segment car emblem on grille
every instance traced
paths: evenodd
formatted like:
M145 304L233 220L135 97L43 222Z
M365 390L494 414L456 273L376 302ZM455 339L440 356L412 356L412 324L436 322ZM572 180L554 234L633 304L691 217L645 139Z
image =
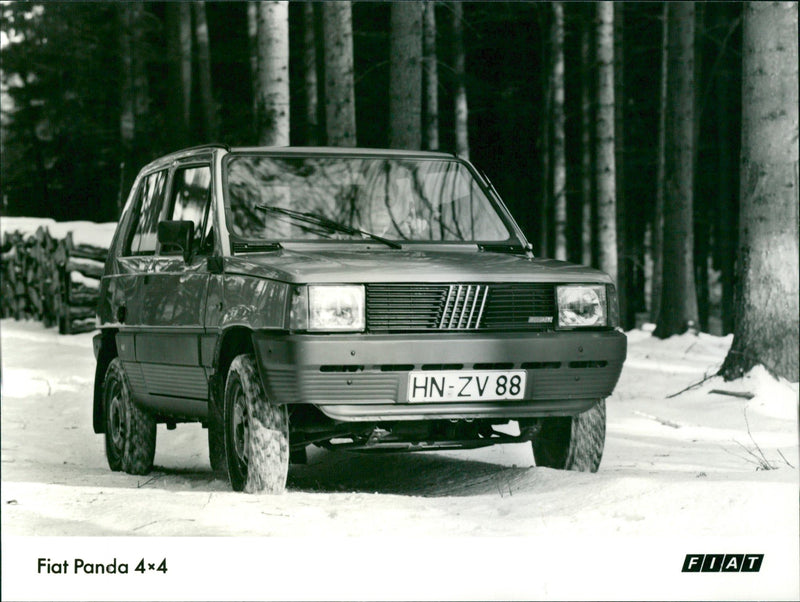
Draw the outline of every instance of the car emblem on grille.
M528 319L528 323L550 323L554 320L552 316L529 316Z
M478 327L482 316L488 294L489 287L484 285L450 285L439 325L439 329L473 329Z

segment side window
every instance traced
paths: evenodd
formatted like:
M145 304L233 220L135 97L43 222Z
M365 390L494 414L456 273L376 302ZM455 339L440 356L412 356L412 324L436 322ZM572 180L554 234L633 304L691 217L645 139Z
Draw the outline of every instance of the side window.
M194 232L193 251L205 254L213 250L213 241L210 235L212 221L209 215L211 170L209 166L195 166L176 169L173 177L172 194L172 212L170 220L191 220L194 224Z
M157 239L157 225L163 202L164 191L166 180L166 169L149 175L140 184L137 201L135 205L134 216L133 233L128 244L125 248L123 255L152 255L155 251Z

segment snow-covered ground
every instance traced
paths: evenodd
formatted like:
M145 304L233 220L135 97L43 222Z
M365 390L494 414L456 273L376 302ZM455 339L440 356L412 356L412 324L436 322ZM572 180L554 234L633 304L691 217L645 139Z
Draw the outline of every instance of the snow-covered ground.
M3 599L47 598L40 588L68 583L50 575L47 585L36 572L36 556L56 554L37 547L28 536L151 536L172 554L195 560L189 588L153 590L159 599L272 598L585 598L796 599L798 595L798 387L756 369L739 382L727 383L715 377L672 397L717 370L730 346L730 338L688 334L660 342L643 329L628 333L629 356L615 393L608 400L608 431L604 459L598 474L569 473L534 467L529 444L516 444L471 451L370 456L312 451L308 465L292 467L287 494L271 498L231 493L227 483L213 478L208 462L205 431L193 424L169 431L159 426L155 471L145 478L110 472L107 468L102 437L92 434L91 405L94 365L90 334L65 337L34 322L1 321L2 342L2 485ZM196 576L210 572L245 570L252 560L235 554L254 545L289 575L270 589L235 589L231 575L217 585ZM766 553L761 574L681 574L684 555L691 553ZM151 545L139 538L102 538L87 544L96 556L108 541L121 549ZM92 582L99 589L55 590L66 599L102 598L112 591ZM150 597L142 583L120 595L126 599ZM207 536L248 536L262 539L220 539ZM718 392L753 393L750 400ZM197 540L170 540L166 536L202 537ZM350 577L330 567L350 567ZM218 554L226 561L197 560ZM292 550L290 558L275 550Z

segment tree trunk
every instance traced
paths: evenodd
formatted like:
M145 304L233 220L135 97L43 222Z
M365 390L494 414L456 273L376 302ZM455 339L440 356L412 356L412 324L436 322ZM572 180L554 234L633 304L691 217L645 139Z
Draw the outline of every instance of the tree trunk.
M120 134L123 150L123 154L128 155L131 151L135 137L135 127L134 66L133 21L136 16L137 6L132 4L119 4L120 32L121 80L120 89L121 93Z
M322 4L325 54L325 98L327 141L328 145L337 146L352 147L356 145L356 130L353 57L352 16L351 2L326 2Z
M179 8L179 28L180 50L180 73L183 109L182 114L183 122L188 131L191 126L192 69L192 55L191 6L185 2L176 3Z
M451 3L453 17L452 22L452 30L453 40L455 88L454 95L455 119L454 127L455 133L455 151L456 155L469 161L468 122L468 110L465 79L465 54L463 40L463 6L461 2L457 1Z
M555 258L559 260L567 260L567 241L566 237L567 223L565 139L564 124L564 11L562 2L552 2L551 43L552 52L551 71L551 76L553 100L553 181Z
M422 3L410 2L392 2L391 7L390 67L389 145L392 148L417 150L421 148L422 55Z
M719 149L718 162L718 192L715 210L716 233L715 242L715 267L720 270L720 277L722 289L721 312L722 334L726 335L734 332L734 318L735 308L734 291L736 244L736 214L738 209L732 175L735 171L733 151L731 147L733 129L729 112L733 110L731 83L732 74L728 72L719 75L717 95L719 110L715 111Z
M662 282L662 298L658 323L654 334L662 339L682 333L698 324L698 312L694 270L693 201L694 133L694 51L695 7L693 3L671 2L668 6L668 67L665 154L665 179Z
M215 106L213 97L210 64L210 57L209 38L205 2L192 2L195 22L195 35L197 43L198 72L199 88L203 119L203 130L208 140L213 141L218 137L218 131Z
M319 144L318 101L318 91L315 24L315 3L308 2L303 5L303 57L304 91L306 124L306 143L313 146Z
M549 73L544 80L544 87L543 96L544 100L543 115L543 122L541 136L541 165L542 169L541 178L541 206L537 216L539 229L539 255L551 257L551 230L553 209L551 184L552 180L552 97L553 83Z
M614 141L615 163L615 186L617 251L618 265L617 284L620 315L622 327L627 330L635 326L629 310L633 295L631 289L632 259L629 255L625 203L625 194L624 151L625 143L624 110L625 103L624 84L624 2L614 2L613 28L614 46Z
M592 130L593 119L591 98L593 97L592 82L593 67L591 53L591 29L588 22L582 23L580 40L581 50L581 204L582 208L581 231L581 241L582 263L588 266L593 265L593 208L594 204L593 185L593 161Z
M289 144L289 60L288 27L288 2L284 1L259 2L257 14L258 68L258 85L257 130L260 144L267 146L285 146Z
M613 27L614 13L613 2L603 1L596 4L597 16L597 31L596 48L598 81L597 86L596 151L596 171L599 268L611 276L614 281L618 282L617 254L615 148L614 131L614 44Z
M192 38L191 33L191 4L184 2L171 2L166 4L166 28L168 68L171 93L167 97L167 112L176 145L181 147L189 145L188 135L190 124Z
M259 2L253 2L247 2L247 23L248 47L250 63L251 89L252 104L251 108L252 112L253 125L257 136L258 130L259 81L258 13L258 8Z
M662 288L663 256L663 223L665 180L665 147L666 125L667 95L668 43L668 35L669 25L668 12L669 4L664 2L662 14L662 34L659 102L659 123L657 149L657 166L655 206L651 240L653 267L651 286L651 301L650 318L653 323L658 323L660 312Z
M738 261L738 282L734 341L720 372L727 379L738 378L757 364L763 364L772 374L795 382L799 380L798 355L799 341L798 214L798 5L793 2L748 2L745 7L743 54L743 70L740 239Z
M434 0L428 0L424 5L423 57L425 81L424 108L424 141L426 150L438 150L439 146L438 101L438 68L437 63L435 5Z
M711 230L710 225L709 204L703 200L707 194L703 188L706 180L700 172L700 157L706 155L700 143L701 130L705 123L702 114L702 101L703 91L713 85L706 80L714 77L714 72L705 73L703 54L703 39L706 35L705 26L706 3L699 2L695 4L695 71L694 76L696 82L703 82L694 87L694 162L693 172L695 196L700 202L693 202L694 256L695 284L697 296L698 317L697 330L708 332L709 322L710 298L708 262L710 249ZM703 147L708 148L708 144L703 140Z
M141 147L141 140L146 129L146 124L149 108L149 89L144 54L144 43L142 29L144 10L144 3L123 3L119 5L120 27L120 38L122 71L120 129L123 162L127 167L124 173L124 191L129 189L144 159Z

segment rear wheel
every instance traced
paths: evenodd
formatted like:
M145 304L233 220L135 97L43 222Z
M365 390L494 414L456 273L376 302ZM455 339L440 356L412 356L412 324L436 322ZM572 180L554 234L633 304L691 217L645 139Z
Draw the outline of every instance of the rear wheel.
M109 466L114 471L124 471L130 474L142 475L147 474L152 470L156 444L156 422L152 415L140 408L134 403L126 376L119 358L115 358L109 363L103 383L103 392L106 454Z
M544 418L540 420L541 429L532 441L533 453L536 465L551 468L587 472L597 472L601 461L604 447L606 424L606 415L605 400L600 400L590 409L575 416Z
M288 415L286 407L268 403L252 354L241 354L234 359L229 369L224 391L224 443L229 479L233 490L251 493L280 493L284 491L288 474L289 456L289 434Z

